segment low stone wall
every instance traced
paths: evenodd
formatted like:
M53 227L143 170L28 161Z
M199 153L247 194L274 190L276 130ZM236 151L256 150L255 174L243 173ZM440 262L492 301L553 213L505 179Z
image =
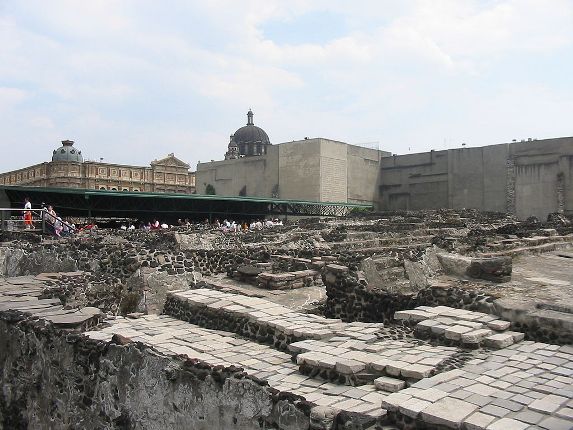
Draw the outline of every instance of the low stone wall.
M266 382L247 376L240 368L215 366L182 357L166 357L139 343L130 343L119 337L110 343L88 339L84 336L56 329L46 322L28 318L23 314L3 311L0 315L0 360L3 364L0 375L3 390L0 394L0 429L64 429L71 428L94 429L128 428L133 429L246 429L275 428L294 430L344 428L344 422L352 421L352 417L339 416L321 417L321 410L313 410L314 418L311 427L311 405L298 396L279 392L267 386ZM337 419L342 424L335 428Z
M257 276L258 286L261 288L274 290L279 289L291 289L314 286L319 283L320 272L313 270L302 270L286 273L262 273Z
M365 280L359 278L358 273L342 266L329 265L322 271L322 278L326 288L327 300L325 306L325 316L329 318L339 318L344 321L387 322L394 320L394 312L411 309L420 306L444 306L495 315L510 321L512 330L524 333L527 340L564 344L573 343L573 314L553 311L549 309L542 309L531 311L505 307L502 302L491 296L479 292L457 287L435 285L418 291L417 294L396 294L381 290L369 288Z
M410 309L423 305L430 306L437 306L442 305L462 309L487 313L493 313L493 297L476 292L454 287L431 286L410 294L390 293L384 290L370 288L365 279L360 279L358 273L343 266L327 265L322 273L322 279L326 287L327 299L325 310L325 316L332 318L340 318L345 321L384 322L393 321L394 313L401 310Z

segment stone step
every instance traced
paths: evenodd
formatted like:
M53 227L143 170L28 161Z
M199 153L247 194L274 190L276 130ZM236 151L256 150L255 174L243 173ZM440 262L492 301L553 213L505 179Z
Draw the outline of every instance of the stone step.
M504 348L525 339L523 333L507 331L512 323L488 314L443 306L432 307L426 306L421 306L414 309L395 312L394 318L415 325L415 332L416 336L423 339L430 338L436 338L446 340L452 343L474 348L482 345L494 348Z
M290 343L307 339L325 339L338 336L362 340L376 339L376 333L383 328L383 323L345 323L338 319L331 319L313 314L307 314L294 311L289 308L261 298L250 297L202 288L168 293L164 310L165 314L211 329L224 329L273 346L284 351Z
M573 235L569 235L566 240L549 243L533 246L524 246L500 251L480 254L480 256L486 257L507 256L515 257L516 256L532 254L539 254L554 251L564 251L573 248Z
M328 244L334 249L355 249L369 247L373 247L390 246L395 247L410 244L413 242L419 243L420 242L430 242L434 235L421 235L417 236L406 236L386 237L362 240L349 240L338 242L333 242Z
M84 335L97 340L110 341L115 334L147 345L166 355L184 355L192 359L197 359L213 365L242 367L247 374L266 381L274 389L299 395L315 406L325 406L349 412L382 416L385 412L380 407L382 400L391 393L378 391L374 386L356 387L349 387L318 380L299 374L297 365L292 363L290 354L279 351L268 346L244 339L233 333L203 328L166 315L148 315L137 319L118 318L110 322L110 326L101 330L85 332Z
M334 338L329 340L308 340L291 343L288 348L296 357L297 363L300 367L301 373L321 377L328 380L337 380L348 385L356 385L371 384L377 377L384 376L394 377L403 381L416 381L437 373L439 367L455 354L458 350L454 347L431 346L418 342L395 340L376 340L367 342L342 338Z

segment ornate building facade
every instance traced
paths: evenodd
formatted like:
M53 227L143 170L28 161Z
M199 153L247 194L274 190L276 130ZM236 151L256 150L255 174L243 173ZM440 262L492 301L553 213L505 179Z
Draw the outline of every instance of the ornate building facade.
M53 151L51 161L0 174L0 185L19 185L45 187L76 188L118 191L182 193L191 194L195 192L195 173L189 171L190 166L176 157L172 153L160 160L151 161L150 166L136 166L106 163L93 161L84 161L81 151L74 147L74 141L64 140L61 147Z

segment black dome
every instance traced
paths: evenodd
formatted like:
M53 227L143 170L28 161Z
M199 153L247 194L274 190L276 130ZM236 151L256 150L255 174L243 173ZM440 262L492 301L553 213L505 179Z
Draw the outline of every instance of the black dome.
M261 128L254 125L253 120L253 114L250 109L247 115L248 121L247 125L240 128L233 134L234 142L239 146L242 144L260 143L264 145L270 144L269 138L266 132Z
M261 128L251 124L249 124L238 129L234 134L234 140L237 145L243 144L254 143L261 143L265 145L270 144L269 138L266 132Z

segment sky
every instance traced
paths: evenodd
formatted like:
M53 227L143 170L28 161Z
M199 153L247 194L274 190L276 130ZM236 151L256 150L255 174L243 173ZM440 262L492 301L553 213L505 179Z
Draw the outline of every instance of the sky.
M74 140L86 159L141 166L172 153L195 168L198 161L222 160L232 133L247 122L246 111L252 107L255 124L265 129L274 144L310 137L322 137L385 150L396 154L502 143L517 139L573 136L573 0L353 0L244 0L160 1L144 0L87 1L51 0L0 0L0 172L48 161L62 139Z

